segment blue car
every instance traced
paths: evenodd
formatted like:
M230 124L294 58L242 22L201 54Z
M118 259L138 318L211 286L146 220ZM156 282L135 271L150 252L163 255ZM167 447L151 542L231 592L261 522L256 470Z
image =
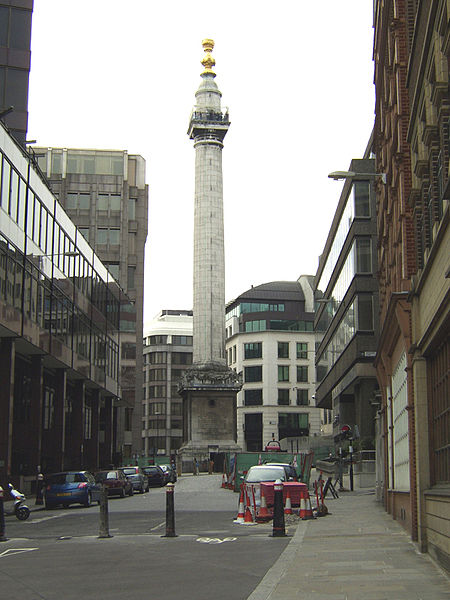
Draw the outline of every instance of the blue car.
M53 508L60 504L67 507L71 504L81 504L86 507L90 506L93 501L100 501L101 486L95 482L93 475L87 471L67 471L51 474L45 477L44 496L45 507L49 509Z

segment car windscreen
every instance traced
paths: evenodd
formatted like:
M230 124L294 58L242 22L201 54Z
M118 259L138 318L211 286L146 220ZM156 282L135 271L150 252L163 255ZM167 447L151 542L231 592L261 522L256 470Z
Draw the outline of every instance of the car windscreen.
M68 483L73 483L86 481L86 477L81 473L56 473L58 474L47 475L46 480L47 484L51 484L60 485Z
M262 481L274 481L277 479L284 481L286 478L285 473L283 468L274 468L266 467L268 468L254 469L250 469L246 477L246 482L251 483L258 483Z
M137 474L135 469L131 468L124 468L120 470L127 476L133 475Z

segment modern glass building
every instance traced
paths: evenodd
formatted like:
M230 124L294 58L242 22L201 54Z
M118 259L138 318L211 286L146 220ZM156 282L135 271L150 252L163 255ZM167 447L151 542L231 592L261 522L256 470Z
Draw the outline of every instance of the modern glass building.
M46 185L46 181L30 157L12 137L4 126L0 125L0 436L0 482L4 485L10 477L34 478L38 468L45 473L61 469L86 467L91 469L114 462L116 447L116 407L121 395L119 366L120 322L130 318L130 301Z
M342 426L350 426L362 449L374 448L374 410L371 403L378 388L373 362L376 354L378 335L378 294L376 249L377 245L374 183L375 175L373 158L352 160L349 172L355 172L356 176L345 181L333 221L319 264L315 279L315 297L317 306L315 328L319 340L316 352L316 403L319 407L333 410L333 432L336 443L340 446Z

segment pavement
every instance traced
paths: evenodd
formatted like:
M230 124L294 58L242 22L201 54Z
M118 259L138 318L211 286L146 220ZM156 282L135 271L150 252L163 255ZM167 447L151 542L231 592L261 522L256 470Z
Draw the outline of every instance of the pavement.
M406 531L386 513L371 491L340 492L338 499L325 499L330 515L312 520L300 521L290 543L247 600L385 600L441 600L450 599L450 577L432 561L429 555L419 553Z

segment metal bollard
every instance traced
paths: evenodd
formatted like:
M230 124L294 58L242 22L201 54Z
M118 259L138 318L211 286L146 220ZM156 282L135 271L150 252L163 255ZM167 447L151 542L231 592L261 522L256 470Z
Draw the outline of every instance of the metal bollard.
M4 492L2 487L0 485L0 541L8 541L8 539L5 534L5 525L4 504Z
M102 486L102 489L100 497L99 527L99 533L98 538L109 538L113 537L109 532L109 523L108 500L108 494L106 486Z
M283 504L283 483L279 479L274 482L274 499L273 522L273 529L271 537L282 537L286 536L285 529L284 507Z
M173 483L168 483L166 487L166 533L163 537L177 537L175 530L174 500L174 487L175 487Z

